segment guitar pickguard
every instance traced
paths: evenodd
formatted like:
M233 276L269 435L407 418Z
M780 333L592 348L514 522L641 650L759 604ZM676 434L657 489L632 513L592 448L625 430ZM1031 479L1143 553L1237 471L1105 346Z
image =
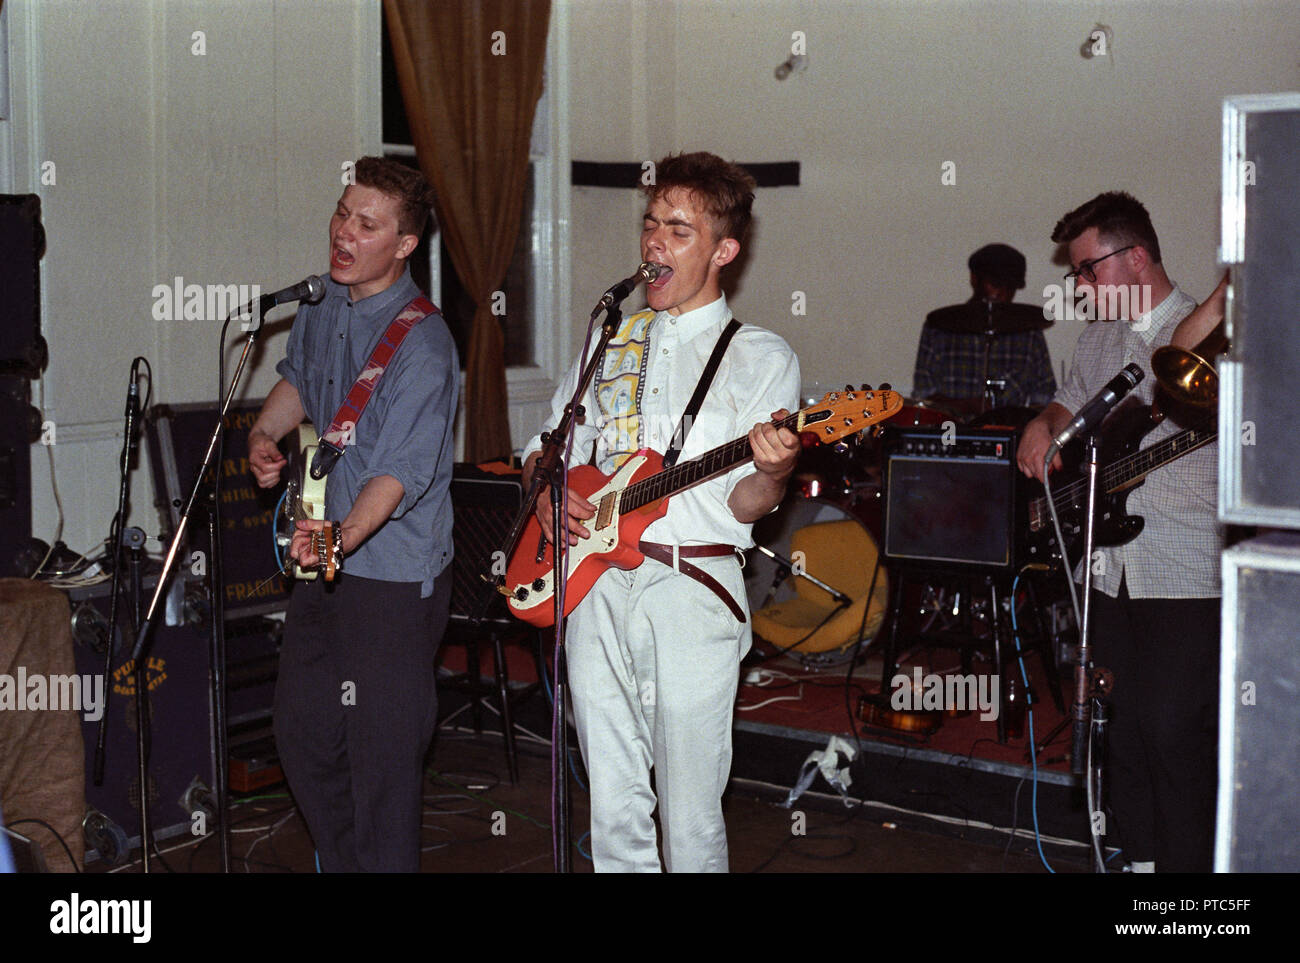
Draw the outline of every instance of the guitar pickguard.
M582 466L569 471L569 487L597 506L597 515L583 523L591 534L568 548L569 585L565 609L566 616L604 570L611 567L629 569L638 566L645 559L637 549L641 534L649 524L666 513L666 502L656 510L649 506L624 517L618 506L618 497L628 485L654 474L662 467L662 458L654 451L644 450L632 456L608 479L592 466ZM506 573L509 606L516 616L539 627L553 624L555 580L550 562L553 548L548 542L543 544L540 524L534 515L525 529L519 548Z

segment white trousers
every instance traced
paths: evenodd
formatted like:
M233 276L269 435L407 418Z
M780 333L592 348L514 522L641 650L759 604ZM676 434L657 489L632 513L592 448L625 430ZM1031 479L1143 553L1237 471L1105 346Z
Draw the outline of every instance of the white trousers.
M636 570L607 570L571 615L566 653L577 732L590 780L592 858L597 872L660 872L653 813L658 802L665 866L669 872L727 872L727 842L721 804L731 765L731 726L740 662L752 642L750 623L741 623L713 591L662 563L647 558ZM689 560L719 581L743 608L747 605L740 565L734 556Z

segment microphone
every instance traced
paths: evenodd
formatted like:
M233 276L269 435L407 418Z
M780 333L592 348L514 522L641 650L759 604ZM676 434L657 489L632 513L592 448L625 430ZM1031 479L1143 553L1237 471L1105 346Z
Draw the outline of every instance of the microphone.
M1078 435L1093 430L1105 417L1145 376L1143 370L1135 363L1130 363L1098 392L1076 415L1066 428L1053 439L1049 455L1053 455Z
M295 285L284 288L271 294L262 296L263 303L270 307L293 301L304 301L308 303L317 303L323 298L325 291L324 283L319 276L312 275Z
M643 281L652 282L657 279L664 268L660 265L649 262L642 262L634 274L608 289L601 298L597 310L606 309L624 300L638 284Z
M138 360L133 360L130 370L130 379L128 391L128 396L125 415L130 416L134 411L138 410L139 398L138 371Z
M248 302L237 311L236 316L248 316L256 306L261 314L281 304L296 301L302 301L313 304L319 302L325 294L325 285L319 276L313 275L294 285L283 288L270 294L261 295L257 302Z
M124 415L127 420L128 430L127 444L129 453L134 454L138 449L138 436L135 421L139 414L138 359L134 359L131 364L128 394Z

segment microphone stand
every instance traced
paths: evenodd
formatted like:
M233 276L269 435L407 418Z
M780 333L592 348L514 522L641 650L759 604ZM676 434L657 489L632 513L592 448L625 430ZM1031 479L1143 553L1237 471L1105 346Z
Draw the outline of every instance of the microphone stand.
M1104 873L1105 867L1095 814L1099 812L1100 800L1102 752L1098 752L1097 770L1094 778L1092 746L1103 737L1106 719L1105 706L1101 700L1097 683L1098 674L1092 664L1090 621L1092 578L1092 556L1094 543L1099 471L1099 445L1094 432L1088 436L1085 452L1085 465L1088 483L1085 516L1083 558L1083 593L1079 631L1078 662L1075 672L1075 692L1072 710L1072 772L1084 775L1092 845L1097 872Z
M99 720L92 774L94 786L102 786L105 766L109 700L111 696L112 661L116 651L118 604L122 596L124 568L129 567L130 597L129 624L133 634L139 629L142 616L145 533L136 526L124 530L130 486L131 457L138 449L138 423L140 415L137 359L131 365L131 382L125 412L125 430L120 466L120 479L117 510L110 538L113 563L113 573L109 620L109 642L105 654L104 679L104 708ZM151 873L148 762L149 752L148 727L152 721L146 705L147 693L144 661L137 659L131 663L135 695L137 774L139 786L139 821L142 873ZM124 549L129 550L129 561L124 565Z
M556 427L542 436L543 443L528 490L504 544L503 553L507 560L513 557L544 486L549 486L553 537L551 541L555 637L553 720L553 866L556 873L570 873L571 838L568 763L567 705L569 696L564 648L567 620L564 614L564 589L567 576L565 565L568 547L565 511L567 467L562 457L574 418L583 416L586 410L578 402L585 394L613 336L622 324L621 303L624 297L613 296L608 291L590 314L589 329L603 309L606 314L598 341L581 372L573 395ZM474 619L475 624L482 620L487 601L486 597ZM539 561L545 549L544 536L536 548ZM505 575L497 574L487 580L500 585Z
M99 721L93 767L93 782L95 786L102 786L106 753L106 735L109 716L108 708L111 695L112 662L116 649L118 604L122 589L122 533L129 497L131 456L137 449L135 438L139 414L137 381L138 365L133 361L131 369L131 385L125 410L125 422L124 441L120 461L119 492L114 526L110 534L113 574L110 601L108 645L104 656L105 698L104 710ZM145 872L149 868L146 853ZM133 622L132 633L137 628Z
M221 623L221 586L216 581L220 566L220 531L216 521L216 499L209 508L210 552L212 556L208 561L213 623L209 657L209 715L212 726L212 750L214 758L214 804L218 825L222 871L230 873L230 845L227 805L228 764L226 738L224 628ZM139 626L131 657L138 666L150 648L152 630L160 611L160 604L176 566L180 549L204 486L204 480L211 469L224 431L225 419L262 326L265 306L264 299L257 299L254 320L249 321L246 341L228 389L223 399L202 461L172 537L155 589L143 621Z
M146 874L151 873L149 849L152 835L149 816L148 767L151 744L152 713L148 711L145 663L137 660L133 665L134 686L136 695L135 704L137 764L140 790L139 820L142 862L142 871ZM122 532L121 544L129 549L131 605L130 622L133 632L140 626L143 602L143 573L145 533L136 526Z

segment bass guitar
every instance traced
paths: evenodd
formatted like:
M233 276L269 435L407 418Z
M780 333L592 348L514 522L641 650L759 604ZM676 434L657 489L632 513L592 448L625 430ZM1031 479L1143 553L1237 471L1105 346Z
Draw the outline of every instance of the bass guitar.
M568 549L569 578L565 590L564 615L568 615L607 568L633 569L645 559L638 547L642 534L649 525L666 514L670 496L722 474L753 458L747 435L664 470L662 455L647 448L637 452L609 477L589 464L568 471L568 486L597 506L596 515L584 524L591 534ZM895 391L862 389L829 393L819 402L773 423L797 433L810 432L823 444L833 443L887 419L903 407L903 397ZM507 567L502 593L506 595L510 610L522 620L539 627L553 625L555 583L551 552L535 515L530 520Z
M1192 426L1145 448L1139 448L1140 442L1158 423L1147 406L1136 405L1120 411L1110 421L1103 436L1100 452L1097 517L1094 535L1095 546L1110 546L1123 544L1137 537L1144 528L1145 518L1127 513L1126 504L1129 493L1142 484L1150 473L1214 441L1217 437L1217 419L1215 415L1206 416ZM1087 477L1079 472L1080 477L1053 488L1053 497L1070 557L1076 557L1082 543L1086 519ZM1030 500L1028 507L1029 559L1056 565L1060 557L1046 494Z
M305 422L297 428L290 447L286 490L277 513L276 542L280 552L287 553L299 519L325 520L325 498L328 475L315 479L309 470L320 439L313 426ZM297 579L315 580L322 572L327 582L332 582L341 565L341 559L335 549L334 524L327 521L322 529L311 533L311 550L321 560L316 566L305 568L286 558L287 572Z

